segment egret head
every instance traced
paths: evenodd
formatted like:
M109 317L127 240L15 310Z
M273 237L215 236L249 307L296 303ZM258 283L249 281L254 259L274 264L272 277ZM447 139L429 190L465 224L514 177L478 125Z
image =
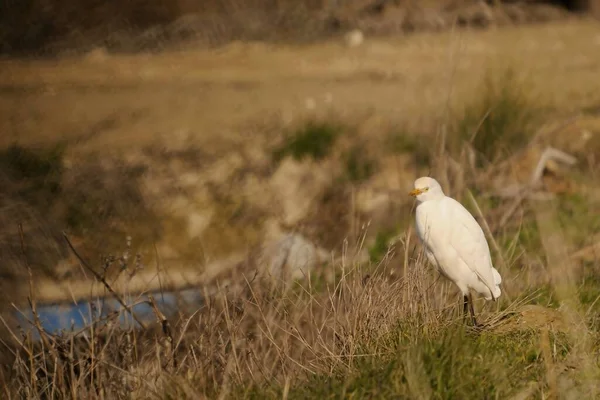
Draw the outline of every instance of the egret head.
M445 195L439 183L435 179L428 177L419 177L414 183L414 189L408 194L414 197L420 202L431 200L438 200L446 196Z

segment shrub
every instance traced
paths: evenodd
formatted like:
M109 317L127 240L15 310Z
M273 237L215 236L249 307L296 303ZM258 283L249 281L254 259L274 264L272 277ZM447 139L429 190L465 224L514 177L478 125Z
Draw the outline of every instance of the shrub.
M538 109L527 95L525 89L517 79L513 71L508 69L498 79L488 72L479 86L472 102L466 105L462 117L457 120L455 126L455 135L452 151L457 152L464 142L470 142L480 157L490 162L496 161L500 156L511 153L529 142L534 132L533 125L537 118Z
M288 135L284 143L273 152L273 158L276 163L288 156L292 157L296 160L301 160L307 157L317 160L323 159L329 154L331 149L340 133L341 127L337 125L325 122L320 122L310 121Z
M46 209L49 203L48 199L61 191L61 182L63 170L63 157L65 148L62 144L46 149L39 149L33 150L14 144L0 152L0 169L5 175L3 186L7 193L15 194L20 200Z
M389 245L390 240L394 237L395 233L393 230L386 230L377 232L374 243L368 250L370 261L373 263L379 263L385 256L390 246Z
M367 180L375 173L376 167L376 163L358 146L354 146L346 153L345 157L346 175L349 180L354 183L359 183Z
M393 153L404 154L411 154L412 157L417 167L430 166L432 159L432 151L431 140L423 135L419 135L411 134L400 131L396 131L389 134L386 143L386 148Z

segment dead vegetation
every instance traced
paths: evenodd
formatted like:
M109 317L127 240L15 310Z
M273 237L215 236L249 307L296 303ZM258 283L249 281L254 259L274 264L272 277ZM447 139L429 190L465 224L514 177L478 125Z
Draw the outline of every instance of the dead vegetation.
M34 318L21 334L10 322L5 322L4 348L10 349L3 373L6 397L39 398L296 398L337 396L473 398L523 396L597 396L599 371L598 288L596 279L600 266L597 255L581 258L573 256L596 242L599 229L597 185L589 178L597 174L596 164L584 164L577 167L542 164L535 189L539 196L499 193L491 178L508 175L531 149L560 143L551 130L539 129L524 139L513 134L530 129L531 119L514 117L536 111L536 104L520 103L519 110L511 108L520 87L507 80L499 80L499 90L480 90L481 101L476 101L446 125L447 148L439 143L440 134L421 138L431 142L432 175L440 177L448 192L466 203L483 225L503 279L503 295L498 304L480 310L485 319L483 331L472 331L460 323L453 286L440 280L425 266L410 225L398 226L393 234L383 230L373 245L367 239L370 227L358 225L356 238L341 244L340 256L314 270L286 290L257 274L250 262L224 281L217 279L210 283L197 310L166 317L156 306L153 297L134 300L152 304L157 322L134 329L118 327L118 318L128 313L128 307L102 318L91 318L88 325L77 332L48 333L36 316L36 280L29 277L28 299ZM329 130L321 128L313 135L314 121L285 136L277 162L296 156L331 157L314 138ZM339 157L340 177L334 192L337 196L366 181L355 179L360 168L347 157ZM570 181L579 189L574 192L555 192L556 183ZM526 176L533 176L539 159L533 151L533 163L521 166ZM119 298L106 277L95 275L96 282ZM489 155L484 164L467 155L476 152ZM410 140L397 144L400 153L413 149ZM19 253L26 271L31 248ZM360 252L368 247L371 261L361 261ZM484 132L487 142L476 142L471 138ZM125 274L136 267L126 262L121 269ZM92 272L87 260L79 255L82 266ZM463 126L470 126L471 136L465 136ZM473 128L472 121L478 118L483 121ZM325 135L326 149L330 149L329 136Z
M325 398L329 397L414 398L594 398L598 396L600 325L599 285L600 195L598 184L599 126L592 51L569 53L558 59L552 52L553 38L529 57L547 70L530 78L546 96L534 96L522 81L507 80L501 68L491 70L486 79L474 80L480 61L468 54L457 74L439 80L437 70L428 68L439 46L404 58L426 72L397 69L410 76L385 96L366 97L377 111L358 115L363 103L335 116L350 127L351 135L326 119L294 117L293 123L257 124L247 133L220 142L225 121L238 105L253 102L254 119L265 119L258 111L281 101L275 95L268 104L253 90L224 88L219 96L207 96L214 109L188 105L189 113L219 122L212 126L189 122L191 133L219 145L194 146L179 137L172 125L153 126L157 120L178 121L180 104L163 106L184 93L182 82L150 80L151 88L128 93L104 91L79 112L100 118L121 104L143 104L151 95L159 97L161 109L145 110L149 124L123 128L81 139L82 129L65 129L38 115L40 109L56 112L60 98L70 107L99 88L86 81L93 75L101 83L103 75L73 66L21 65L24 71L3 87L57 85L59 94L40 106L38 96L11 92L31 117L11 134L25 144L56 140L34 133L36 119L71 139L68 149L81 151L80 158L67 158L76 172L67 180L57 152L30 153L23 145L10 147L0 160L9 190L2 192L1 221L6 228L0 240L3 268L2 391L5 398L185 398ZM108 157L89 161L106 149L132 149L131 143L144 147L155 132L168 131L163 150L159 146L145 156L154 160L153 168L168 168L167 181L186 174L186 162L213 178L222 175L229 186L219 187L216 182L190 179L192 188L205 184L212 187L220 213L208 235L194 242L177 236L179 244L204 259L209 252L201 247L212 240L215 247L244 237L236 227L221 228L232 221L252 225L265 216L236 197L248 173L242 171L252 152L232 158L233 171L221 168L222 154L214 149L257 146L253 134L268 156L257 156L253 171L266 180L280 164L298 159L335 176L307 216L291 226L334 250L328 262L307 272L304 279L279 286L259 272L252 253L223 267L224 272L201 282L202 304L167 316L143 292L151 288L136 278L143 272L167 286L170 276L180 280L171 287L181 287L188 277L157 257L141 273L135 249L117 247L130 232L131 215L153 222L134 183L149 171L132 169ZM411 204L403 200L405 184L387 171L403 170L403 177L430 174L440 180L448 193L468 206L484 227L497 266L504 278L501 302L480 310L486 329L476 332L464 327L457 314L455 289L425 266L411 227ZM67 251L86 279L73 281L81 288L75 297L93 302L101 295L151 304L155 322L142 321L143 327L118 326L129 315L128 306L107 315L89 317L86 326L78 331L48 332L38 317L41 295L48 286L36 272L51 251ZM398 58L338 77L343 68L323 73L322 53L317 53L302 83L315 92L335 77L342 81L333 99L343 98L338 110L351 105L349 93L365 94ZM311 49L293 49L283 56L260 50L245 66L264 89L272 72L277 85L295 80L299 70L294 54L308 55ZM66 243L56 220L48 222L48 209L69 210L68 204L83 209L71 219L82 238ZM357 212L357 198L366 193L383 201L376 218ZM235 71L224 78L211 66L201 80L230 84L239 76ZM117 254L99 259L80 250L97 236L103 252ZM567 44L577 44L596 31L568 28ZM507 31L503 45L524 52L520 32ZM14 319L16 309L31 311L32 320L19 327ZM111 79L136 88L140 79L116 74ZM133 240L153 242L151 229L139 229ZM126 71L140 60L133 58L106 68ZM577 163L561 162L560 152L544 152L550 147L576 157ZM440 95L447 79L457 86L453 96ZM263 66L285 66L286 56L297 69L269 69ZM218 105L236 103L233 107L213 116ZM40 248L40 243L60 243L60 250ZM262 196L267 194L257 178L251 182ZM158 78L174 74L170 68L157 72ZM383 88L399 81L393 79L378 82ZM91 293L83 284L92 282L97 291ZM199 96L195 85L186 100ZM121 281L104 273L110 267ZM400 110L402 118L385 122ZM155 59L170 66L173 60ZM184 223L170 228L183 231ZM280 205L267 202L269 210ZM428 42L421 37L416 47Z
M516 263L510 246L500 248L499 260L506 257L503 267L506 291L497 310L483 310L487 324L482 333L465 330L453 301L455 293L451 286L439 281L414 250L411 232L407 229L379 264L362 264L352 260L362 241L350 244L340 260L312 273L308 280L284 291L247 275L239 277L241 292L223 288L204 298L204 303L196 312L167 318L156 310L156 322L145 328L124 330L117 327L117 313L104 320L95 320L78 332L56 335L45 332L38 320L23 335L15 331L3 341L14 351L12 367L4 370L5 394L27 398L156 398L279 398L286 392L290 398L333 395L420 396L423 392L442 397L478 398L495 393L501 396L515 395L527 390L539 394L561 396L598 393L596 312L597 287L573 269L572 283L563 281L565 258L553 260L547 267L557 269L556 281L550 273L548 296L552 296L556 309L539 293L540 277L524 279L530 266ZM569 239L555 228L537 230L544 243L556 236L561 243ZM552 255L553 251L544 244L543 250L525 250L520 256ZM35 281L29 294L35 312ZM577 296L564 295L567 284ZM335 274L333 281L326 278L329 268ZM544 214L544 220L556 220L556 215ZM578 298L583 281L586 297ZM405 274L400 278L390 272L397 269ZM587 267L598 271L597 259ZM473 379L473 374L486 378L482 381ZM44 340L33 341L34 332ZM431 379L442 374L444 380Z
M3 2L0 8L0 52L4 54L23 55L36 55L91 50L97 47L126 52L162 49L191 42L212 46L237 40L286 41L309 41L343 33L355 27L374 35L444 30L454 25L479 27L547 21L567 18L570 12L598 13L597 0L536 1L532 2L448 0L419 1L377 0L328 2L320 0L284 1L267 0L212 2L188 0L146 2L137 0L128 2L87 0L83 1L28 0Z
M22 276L17 268L13 268L11 264L20 265L21 242L17 230L19 225L23 226L25 240L31 263L40 277L67 278L61 274L59 264L68 254L68 249L60 239L62 229L79 238L85 237L85 254L96 260L102 255L97 249L114 247L117 243L110 243L114 238L136 233L134 225L144 232L146 239L151 241L158 236L156 217L140 194L138 178L144 171L115 160L111 162L88 162L75 168L65 165L65 147L61 145L48 148L27 148L14 144L0 152L1 173L0 178L4 190L0 200L0 218L5 228L2 234L0 249L6 262L1 269L3 274L18 282Z

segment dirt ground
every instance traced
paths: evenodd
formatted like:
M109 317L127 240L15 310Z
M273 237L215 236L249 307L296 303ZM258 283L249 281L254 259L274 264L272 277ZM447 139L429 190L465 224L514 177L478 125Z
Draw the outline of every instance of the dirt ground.
M386 39L367 39L362 46L350 49L337 41L307 46L271 46L259 43L235 43L220 49L133 55L92 54L85 58L67 58L50 61L0 61L0 114L1 146L16 142L25 145L40 145L66 139L74 152L99 152L125 150L129 147L171 141L176 134L186 133L209 151L254 140L259 121L275 118L290 121L313 112L328 112L348 116L373 112L382 118L435 127L436 120L449 108L459 109L478 79L486 70L513 66L536 88L547 106L565 115L574 110L598 106L600 102L600 27L594 20L479 31L459 31L443 34L426 33Z

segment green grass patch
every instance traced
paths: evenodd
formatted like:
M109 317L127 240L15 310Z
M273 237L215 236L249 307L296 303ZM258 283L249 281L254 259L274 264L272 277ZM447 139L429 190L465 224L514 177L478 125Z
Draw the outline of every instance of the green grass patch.
M514 301L516 304L524 300L526 304L537 305L555 309L559 308L560 304L556 296L555 291L550 284L546 284L521 292ZM503 311L505 309L509 306L506 304L500 307Z
M61 182L64 168L63 161L65 146L61 144L49 148L37 149L30 149L14 144L0 152L0 170L4 173L6 178L2 184L6 192L27 203L47 211L50 202L49 200L60 193L62 189Z
M535 105L522 82L518 80L513 70L509 69L499 76L495 76L488 72L479 86L473 101L465 106L463 115L455 122L454 129L455 133L451 151L458 153L464 142L470 142L479 156L479 161L485 160L493 163L500 157L511 153L527 144L533 136L536 122L540 113L540 108Z
M396 235L396 231L392 229L389 229L377 232L374 243L368 249L369 258L372 263L377 264L382 260L387 253L389 248L390 240Z
M111 247L122 242L127 235L142 236L151 240L159 235L153 215L139 189L138 180L146 170L114 162L109 169L97 162L88 161L68 170L64 166L66 144L60 143L54 146L43 148L30 148L14 144L0 151L0 183L4 195L2 202L13 210L11 214L4 215L11 224L23 223L31 236L26 241L36 248L60 249L55 239L64 228L71 234L86 237L86 246L93 248ZM45 258L41 252L29 255L37 263L53 265L53 255ZM12 245L2 244L0 252L9 252Z
M575 246L580 247L589 244L589 239L600 232L600 200L593 198L577 193L569 193L558 195L558 220L562 228L566 234L573 242Z
M533 253L539 253L543 251L543 247L539 230L538 226L536 222L533 218L525 218L518 229L518 243L527 251Z
M68 227L78 234L91 234L97 230L110 231L114 229L121 230L135 221L143 219L151 215L146 207L142 194L139 190L137 180L144 171L123 166L112 171L106 171L94 165L90 165L79 175L74 179L77 184L69 186L69 195L59 198L66 209L63 217Z
M578 297L588 317L590 328L594 331L600 333L600 277L596 271L589 271L587 275L583 279L578 291ZM600 337L598 339L600 342Z
M308 123L288 134L283 144L274 150L272 154L273 160L277 163L289 156L296 160L301 160L306 158L310 158L316 160L320 160L328 156L336 140L339 136L343 128L339 125L327 122L308 121Z
M346 175L350 182L355 183L360 183L368 180L375 172L377 168L376 162L368 156L362 147L358 146L353 146L345 155L345 167Z
M582 305L588 306L592 306L600 312L600 277L596 274L590 274L584 278L581 285L579 289L579 298Z
M534 220L527 220L523 222L519 231L519 239L521 243L528 249L532 251L540 250L542 248L542 244L539 230L537 224Z
M410 154L416 166L421 167L430 166L432 160L433 148L431 139L422 135L420 136L414 134L410 134L402 131L394 131L389 134L385 141L385 146L388 152L389 151L396 154Z
M331 399L360 398L382 399L393 398L474 399L508 398L530 381L543 382L545 373L537 334L532 331L521 331L500 335L489 333L471 334L458 324L432 335L416 335L409 332L394 332L391 339L385 339L385 348L380 348L381 354L356 358L352 372L341 370L329 376L321 375L310 377L309 381L290 388L288 399L324 398ZM245 398L280 398L283 390L271 384L264 388L254 387L245 390ZM551 340L560 348L559 357L565 357L569 348L562 336L552 336Z
M329 292L334 292L336 286L343 278L343 270L334 266L334 265L328 263L320 265L312 270L308 271L307 279L303 279L294 281L292 286L292 292L287 295L291 298L302 298L306 295L313 296Z

